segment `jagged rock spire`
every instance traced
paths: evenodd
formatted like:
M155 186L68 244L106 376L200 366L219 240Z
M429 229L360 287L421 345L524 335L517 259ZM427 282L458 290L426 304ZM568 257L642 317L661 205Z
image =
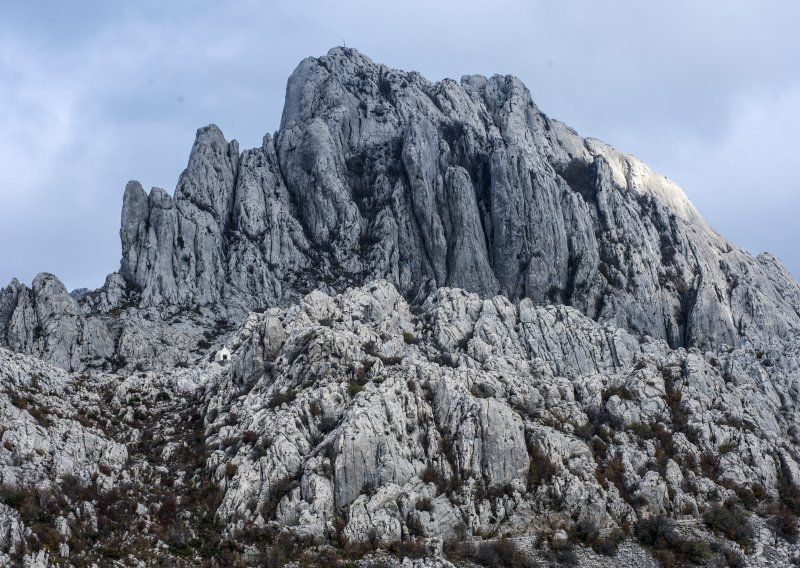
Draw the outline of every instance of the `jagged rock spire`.
M130 296L140 308L201 308L240 315L249 310L288 304L312 289L339 290L380 277L392 282L407 299L422 298L438 286L458 286L485 296L502 294L515 301L528 298L539 304L568 304L596 320L669 341L670 346L716 347L746 339L763 340L800 328L800 288L775 258L753 256L727 242L707 226L680 188L639 161L595 140L585 138L539 111L522 81L510 76L472 76L432 83L416 73L390 69L349 48L335 48L324 57L304 59L290 77L280 129L260 147L242 152L213 125L200 129L174 197L155 187L148 195L136 181L129 184L124 197L121 232L123 254L120 271ZM90 299L82 300L89 312L111 304Z

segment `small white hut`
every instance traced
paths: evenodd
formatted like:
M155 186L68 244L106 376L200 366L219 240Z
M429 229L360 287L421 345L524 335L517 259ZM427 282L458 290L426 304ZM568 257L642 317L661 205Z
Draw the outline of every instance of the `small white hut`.
M224 364L229 363L231 359L231 351L226 347L224 347L218 351L215 356L215 360L217 363Z

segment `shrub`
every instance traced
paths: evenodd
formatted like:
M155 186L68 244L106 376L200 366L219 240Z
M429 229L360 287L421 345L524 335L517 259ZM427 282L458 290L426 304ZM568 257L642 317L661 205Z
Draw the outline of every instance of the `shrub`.
M550 549L547 554L548 559L558 564L570 566L576 566L578 563L578 558L571 543L567 541L558 541L551 539L550 544Z
M771 514L767 521L768 527L773 531L775 535L791 542L795 542L800 532L798 528L797 518L787 506L782 503L775 505L772 509Z
M318 427L321 434L326 434L336 428L338 421L335 415L327 415L322 417L320 421Z
M296 399L296 393L294 389L290 388L289 389L273 394L273 395L268 405L269 408L275 408L280 406L285 403L290 403Z
M258 434L252 430L248 430L243 433L242 438L242 442L247 444L251 444L255 443L258 439Z
M435 482L438 476L437 471L432 466L428 465L424 471L421 478L424 483L431 483Z
M268 558L265 564L268 567L274 567L283 566L289 561L297 559L313 545L311 538L297 535L288 531L284 531L276 536Z
M21 397L19 394L13 391L6 392L12 405L22 410L27 409L29 401L29 399Z
M625 533L619 529L615 529L608 534L609 535L600 536L599 540L591 546L598 553L608 556L612 556L616 555L619 549L619 546L625 538Z
M426 541L422 538L416 538L409 541L391 544L388 550L394 554L400 559L406 558L417 559L428 558L430 555Z
M373 367L375 363L375 361L371 359L365 359L361 361L361 366L357 369L355 373L355 377L356 381L360 384L365 384L368 380L367 376Z
M2 500L4 504L12 508L19 510L26 498L26 492L12 488L12 487L5 486L0 489L0 494L2 494Z
M404 342L409 345L415 345L419 343L419 339L413 334L409 332L404 332L403 335Z
M700 465L703 475L713 480L718 479L720 472L720 467L719 460L711 452L703 452L700 457Z
M535 568L537 564L534 559L529 557L523 553L515 542L504 537L499 540L482 542L475 549L475 554L473 559L480 564L493 567L498 566L502 566L512 568Z
M727 565L730 568L745 568L747 564L743 555L734 549L730 548L724 549L723 555Z
M348 383L347 390L349 395L355 396L363 390L363 386L356 381L352 381Z
M625 485L624 474L624 464L618 456L613 456L607 463L604 468L596 473L598 480L604 488L608 488L607 483L610 482L615 485L623 497L629 493Z
M619 385L608 388L602 394L602 399L604 404L614 395L618 396L621 400L632 400L634 397L630 390L624 385Z
M48 407L34 406L29 406L27 410L30 415L44 428L48 428L52 425L52 421L48 415L52 410Z
M124 367L128 364L127 358L123 355L119 354L114 356L106 359L114 372Z
M408 517L406 524L410 535L414 537L425 537L425 530L423 525L418 515L415 514Z
M163 499L157 515L158 519L163 527L169 527L174 522L177 509L177 501L176 497L172 495L168 495Z
M529 483L530 488L549 482L557 471L556 465L552 462L549 456L545 451L538 447L533 447L530 452Z
M674 388L674 381L666 370L661 371L665 377L665 383L667 386L667 394L666 401L669 407L672 420L673 430L676 432L686 432L688 427L688 415L682 403L682 395L681 391Z
M574 525L571 532L572 536L588 546L592 546L600 540L600 534L598 526L590 519L584 518Z
M229 448L235 447L239 444L241 440L238 436L230 436L221 440L220 449L225 450Z
M785 505L790 511L796 515L800 516L800 487L792 484L787 480L785 476L781 475L779 478L779 494L781 503Z
M585 439L583 440L591 441L595 434L595 428L593 422L587 421L585 424L575 427L574 434L580 438Z
M749 545L755 536L755 532L748 522L746 511L731 499L722 504L718 503L714 503L707 512L703 515L703 519L706 525L715 533L721 533L729 539L734 541L743 546Z
M649 439L653 437L653 431L650 425L645 423L635 422L628 426L627 430L631 432L637 436L644 439Z
M654 549L665 566L675 566L689 562L698 563L702 562L711 556L710 546L704 541L683 535L678 531L673 520L661 515L640 520L635 527L635 535L641 543Z
M602 535L598 527L592 520L585 518L574 525L571 532L571 536L585 545L591 547L594 551L608 556L612 556L616 554L620 544L624 538L624 534L620 529L615 529L606 535Z
M730 479L724 479L721 483L722 486L735 492L740 503L748 510L755 510L759 504L765 500L767 496L765 488L760 483L753 483L750 487L746 486L738 485Z
M225 471L225 476L229 479L233 478L237 473L238 471L238 467L236 464L232 463L228 463L226 466Z
M261 512L265 519L271 519L274 515L281 500L299 485L298 480L299 475L279 479L271 488L267 500L263 503Z
M442 367L459 368L459 359L457 355L452 353L446 352L440 352L432 359L435 363Z

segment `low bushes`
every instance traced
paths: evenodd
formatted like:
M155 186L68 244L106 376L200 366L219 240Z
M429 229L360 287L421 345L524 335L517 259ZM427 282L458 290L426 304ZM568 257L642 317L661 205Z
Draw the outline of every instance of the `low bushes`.
M657 555L661 560L666 568L683 565L689 562L696 563L703 562L711 556L710 546L704 541L682 534L677 528L673 520L661 515L640 520L635 527L635 535L642 544L653 548Z
M703 515L703 519L706 525L715 533L721 533L727 538L736 542L743 546L750 546L755 535L755 532L748 522L746 511L733 499L729 499L723 503L716 503L712 504L709 510Z
M268 405L269 408L275 408L280 406L285 403L289 403L295 400L297 395L294 389L288 388L290 389L273 394Z
M419 339L412 333L407 332L403 332L403 337L405 344L411 345L415 345L419 343Z
M533 558L521 550L517 543L510 539L504 537L498 540L475 542L465 541L458 539L445 543L445 554L450 561L467 561L490 567L496 567L500 566L512 568L534 568L539 565Z
M557 468L545 451L537 447L531 447L530 452L529 483L529 489L546 483L550 481L557 472Z
M588 519L583 519L574 525L571 532L571 536L576 540L591 548L597 553L612 556L616 554L621 543L625 536L621 530L617 529L603 535L596 524Z

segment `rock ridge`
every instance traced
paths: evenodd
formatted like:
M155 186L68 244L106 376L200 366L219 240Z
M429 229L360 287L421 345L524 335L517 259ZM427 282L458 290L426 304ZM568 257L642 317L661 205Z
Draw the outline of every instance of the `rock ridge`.
M226 366L207 360L153 370L70 373L32 357L0 348L0 563L40 566L105 564L112 560L174 566L284 565L291 560L309 565L414 566L593 566L727 565L786 566L800 559L797 516L800 509L800 336L792 334L763 345L750 342L712 352L678 347L591 319L572 306L541 306L527 298L515 303L501 295L489 298L457 288L438 288L414 306L387 280L377 280L332 296L316 289L288 307L251 313L226 336L232 359Z
M55 332L23 315L17 297L34 294L13 283L0 294L0 343L77 368L89 360L122 355L113 338L129 323L114 319L121 306L168 313L206 309L235 321L250 311L288 305L315 289L337 292L377 278L388 279L407 299L423 299L438 286L460 287L486 297L501 294L516 302L526 298L542 305L568 304L595 320L667 341L672 347L718 348L748 339L765 341L800 329L800 287L775 257L754 256L732 245L710 229L679 187L638 160L597 140L581 138L574 130L540 112L523 82L511 76L469 76L432 83L415 72L404 72L375 63L354 49L334 48L324 57L304 59L289 78L280 129L258 148L242 151L214 125L199 129L189 159L173 196L156 187L148 193L134 180L125 189L121 222L122 262L105 287L77 298L77 306L54 299L60 320L71 329L50 340L36 335ZM82 317L109 339L89 345L78 327Z

